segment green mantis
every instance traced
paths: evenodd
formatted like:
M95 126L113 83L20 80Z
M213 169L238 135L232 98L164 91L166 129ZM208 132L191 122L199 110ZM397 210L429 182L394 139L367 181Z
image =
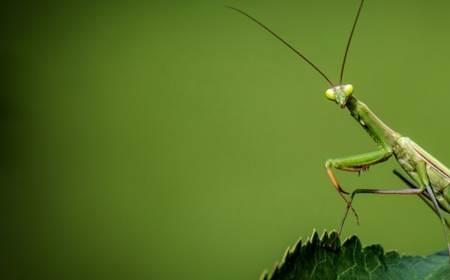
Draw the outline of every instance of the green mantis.
M330 159L326 161L325 168L332 185L338 192L346 204L345 214L340 226L339 233L341 232L349 212L352 211L359 223L358 215L352 205L353 201L358 194L389 195L417 195L436 213L441 222L444 235L450 255L450 244L447 230L450 228L450 223L443 217L443 212L450 213L450 170L413 141L390 128L362 102L354 96L354 90L352 84L343 84L344 71L348 53L356 26L365 0L361 0L350 34L346 47L341 67L339 84L335 84L314 64L300 52L278 35L262 23L245 12L236 8L227 7L242 14L253 21L274 36L312 67L326 80L330 87L325 93L325 97L336 104L341 108L346 108L352 116L376 143L376 150L367 153L341 158ZM394 157L407 176L394 169L394 174L400 178L407 188L397 189L357 189L351 192L345 191L335 174L335 170L351 172L359 172L367 170L370 166L384 162Z

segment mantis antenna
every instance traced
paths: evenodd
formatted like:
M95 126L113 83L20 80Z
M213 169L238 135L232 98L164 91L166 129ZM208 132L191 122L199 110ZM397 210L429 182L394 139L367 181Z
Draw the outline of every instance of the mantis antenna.
M239 9L230 6L226 6L226 7L242 14L250 19L266 30L289 48L299 56L306 62L311 66L333 87L334 87L334 83L313 63L307 58L299 51L296 49L290 44L265 25L256 19L245 12Z
M345 51L341 67L340 76L340 84L342 84L343 80L344 71L347 57L350 47L352 39L357 23L359 19L360 14L364 3L364 0L361 0L359 8L357 12L357 14L353 23L353 24L349 37Z

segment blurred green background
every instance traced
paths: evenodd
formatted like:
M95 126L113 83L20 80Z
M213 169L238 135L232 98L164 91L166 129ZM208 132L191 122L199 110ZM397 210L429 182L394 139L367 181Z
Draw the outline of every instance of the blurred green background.
M374 144L349 114L323 98L327 85L318 74L272 37L242 16L223 7L227 4L244 9L271 27L303 52L336 81L346 41L359 1L304 0L290 1L197 1L110 2L12 1L4 4L1 13L1 62L0 121L2 132L0 171L2 182L0 186L2 279L257 279L263 270L271 268L287 247L316 229L320 230L337 228L344 210L343 202L326 177L324 163L326 159L374 150ZM355 84L355 93L393 128L411 137L445 163L450 163L449 139L450 71L449 2L416 0L367 0L350 52L345 81ZM427 254L445 247L439 222L421 201L414 197L366 197L358 198L355 204L362 220L359 227L350 219L343 235L358 234L365 244L382 243L386 249L397 249L408 254ZM346 188L369 187L403 187L391 172L397 163L390 161L359 177L354 174L337 174Z

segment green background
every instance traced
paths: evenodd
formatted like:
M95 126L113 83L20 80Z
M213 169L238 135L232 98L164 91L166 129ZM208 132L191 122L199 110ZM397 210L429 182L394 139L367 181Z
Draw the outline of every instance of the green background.
M1 12L1 66L0 119L2 140L0 148L1 272L8 279L256 279L264 269L271 268L287 247L316 230L337 228L344 210L343 202L326 177L324 163L326 159L372 151L376 146L347 112L323 98L327 85L321 77L276 40L241 15L223 8L227 4L242 8L270 26L303 52L336 81L346 41L358 4L357 0L333 1L197 1L106 2L5 2ZM450 163L449 137L450 73L449 1L373 1L367 0L350 52L345 81L355 85L355 94L393 128L411 137L445 163ZM351 217L343 235L358 234L365 244L382 243L388 249L397 249L408 254L428 254L445 247L439 222L417 197L366 197L358 198L355 204L362 220L358 227ZM390 161L359 177L354 174L338 174L345 188L370 187L403 187L390 171L397 165Z

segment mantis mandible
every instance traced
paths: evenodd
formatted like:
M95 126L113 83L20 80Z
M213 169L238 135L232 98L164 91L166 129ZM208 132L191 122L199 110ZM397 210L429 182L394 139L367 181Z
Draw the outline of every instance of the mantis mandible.
M365 0L361 0L346 46L340 70L340 79L338 84L333 83L321 70L304 55L285 40L262 23L242 10L232 7L227 7L245 16L267 31L289 48L321 75L331 87L325 91L325 97L335 103L341 108L346 108L353 117L375 142L377 147L375 151L347 157L330 159L326 161L325 166L326 172L332 184L346 204L345 214L340 226L339 233L340 234L350 210L354 213L358 225L359 219L352 203L357 194L396 195L417 195L433 210L440 220L450 256L450 244L448 234L449 222L443 217L443 212L450 213L450 170L435 158L409 138L402 135L389 127L362 102L353 95L354 89L352 85L343 83L344 71L348 53L356 26ZM391 156L395 158L408 177L396 170L393 172L409 187L401 189L359 189L349 192L344 189L336 176L334 170L338 170L350 172L359 172L367 170L370 166L387 161Z

